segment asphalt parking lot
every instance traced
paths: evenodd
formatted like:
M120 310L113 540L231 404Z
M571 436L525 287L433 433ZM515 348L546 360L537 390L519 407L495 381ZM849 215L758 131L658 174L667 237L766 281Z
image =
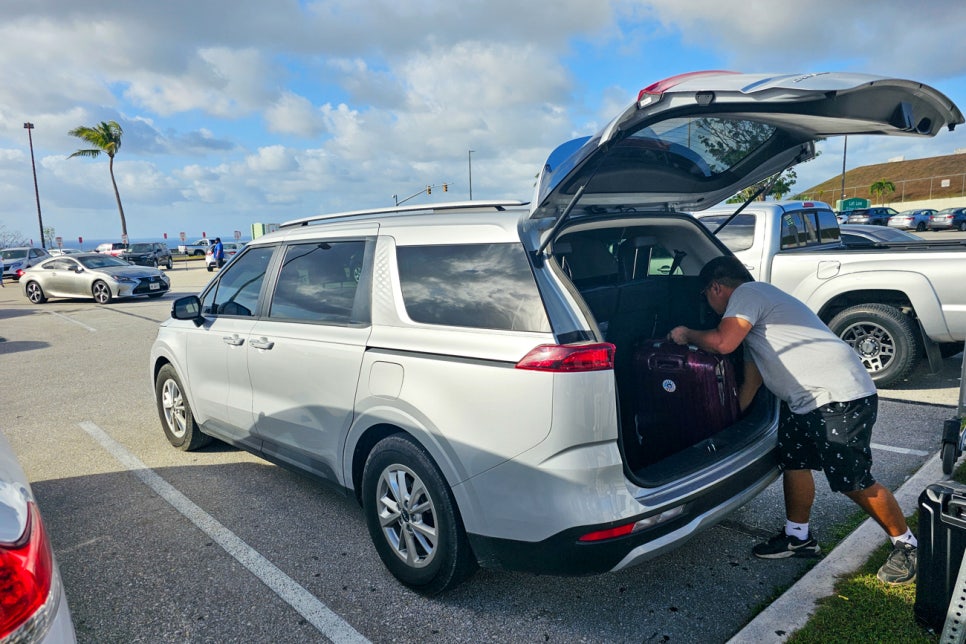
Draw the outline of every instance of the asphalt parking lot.
M483 570L449 595L428 600L400 586L383 567L370 543L362 514L355 502L320 484L220 444L189 454L172 449L163 437L146 368L150 345L175 296L199 291L211 277L198 262L177 262L171 272L173 292L158 300L136 299L100 306L85 300L57 300L38 306L28 303L15 283L0 290L0 428L16 448L40 503L62 572L80 642L312 642L316 641L433 642L603 642L726 641L806 568L804 560L760 561L751 556L750 547L784 521L779 485L775 484L729 519L675 551L631 570L591 577L561 578ZM955 410L961 355L946 361L942 374L916 373L904 387L884 391L874 438L877 478L895 489L938 450L942 423ZM855 514L847 498L831 495L821 477L813 524L820 533Z

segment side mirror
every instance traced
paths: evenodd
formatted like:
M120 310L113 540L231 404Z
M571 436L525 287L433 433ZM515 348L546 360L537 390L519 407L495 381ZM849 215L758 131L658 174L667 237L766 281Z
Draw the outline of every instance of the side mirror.
M171 317L180 320L192 320L196 326L201 326L204 322L204 318L200 315L201 305L200 298L196 295L191 295L176 299L172 305Z

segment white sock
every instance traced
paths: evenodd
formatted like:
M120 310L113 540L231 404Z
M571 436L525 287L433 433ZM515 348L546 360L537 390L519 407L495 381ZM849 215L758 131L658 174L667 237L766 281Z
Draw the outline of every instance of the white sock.
M897 537L890 537L892 544L895 545L899 542L903 542L908 543L914 547L918 546L917 538L915 536L908 527L907 530L904 534Z
M795 537L804 540L808 538L809 534L809 523L796 523L786 519L785 533L786 535Z

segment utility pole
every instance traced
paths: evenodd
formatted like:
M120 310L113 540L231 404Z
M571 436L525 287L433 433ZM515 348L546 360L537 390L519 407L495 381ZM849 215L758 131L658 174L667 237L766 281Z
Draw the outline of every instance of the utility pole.
M32 167L36 201L41 243L42 248L46 248L45 244L44 233L39 196L39 192L37 178L32 141L32 136L31 132L34 127L33 123L27 122L22 126L28 131L28 137L31 159L31 163Z

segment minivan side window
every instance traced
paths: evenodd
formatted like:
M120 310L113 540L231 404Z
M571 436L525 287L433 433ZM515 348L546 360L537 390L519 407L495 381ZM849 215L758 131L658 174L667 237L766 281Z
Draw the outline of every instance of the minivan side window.
M493 243L489 244L471 244L397 247L396 251L403 298L407 313L412 320L420 323L501 330L550 332L550 325L523 246L515 243Z
M206 293L202 305L202 314L226 315L250 317L256 314L259 295L274 248L270 247L254 248L230 263L224 270L215 286Z
M285 251L269 314L270 318L342 324L357 322L368 322L368 308L356 302L365 249L365 241L333 241L291 245Z

